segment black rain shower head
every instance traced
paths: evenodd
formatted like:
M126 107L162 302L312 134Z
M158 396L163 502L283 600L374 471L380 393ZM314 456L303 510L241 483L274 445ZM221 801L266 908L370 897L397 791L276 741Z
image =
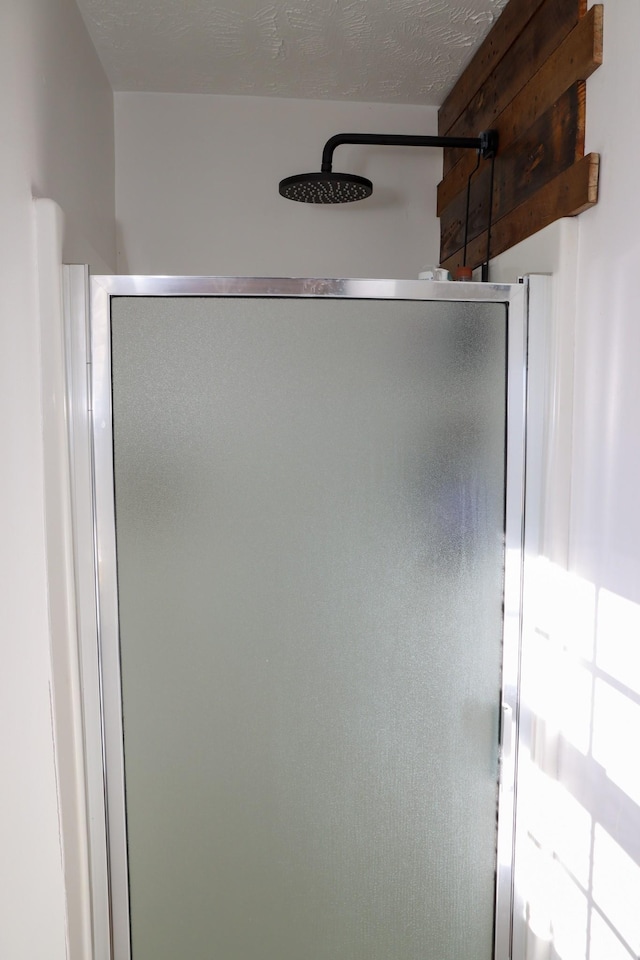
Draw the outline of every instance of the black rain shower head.
M373 186L370 180L356 175L337 173L329 171L295 175L282 180L279 185L279 191L282 196L288 199L302 202L326 204L352 202L367 198L372 194Z
M332 162L334 149L341 144L359 144L469 148L477 149L481 158L492 157L497 150L497 131L485 131L477 138L397 135L361 134L338 134L328 140L323 150L321 172L295 175L282 180L279 185L279 192L285 198L301 202L331 204L357 201L371 196L373 189L371 181L361 176L332 172Z

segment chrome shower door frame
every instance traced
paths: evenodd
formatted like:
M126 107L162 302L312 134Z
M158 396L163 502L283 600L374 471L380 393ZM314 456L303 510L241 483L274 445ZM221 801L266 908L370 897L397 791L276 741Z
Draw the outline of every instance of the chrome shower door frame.
M395 280L221 278L193 277L99 276L91 280L90 358L94 480L94 515L98 626L98 655L101 678L99 702L86 703L84 708L100 719L103 736L103 784L106 812L104 824L92 811L93 846L106 847L109 880L108 903L93 901L94 916L108 916L111 940L109 954L113 960L131 960L122 713L118 618L111 384L111 297L162 297L313 298L503 303L507 309L507 351L505 561L499 788L495 906L494 960L508 960L512 955L515 815L518 729L525 458L526 370L528 282L513 285Z

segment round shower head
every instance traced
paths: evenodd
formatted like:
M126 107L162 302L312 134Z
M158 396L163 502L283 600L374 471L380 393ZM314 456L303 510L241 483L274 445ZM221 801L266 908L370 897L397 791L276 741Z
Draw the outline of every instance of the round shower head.
M282 180L279 185L279 192L283 197L300 202L329 204L351 202L367 198L372 194L373 187L371 182L367 179L356 175L330 172L312 173L295 175Z

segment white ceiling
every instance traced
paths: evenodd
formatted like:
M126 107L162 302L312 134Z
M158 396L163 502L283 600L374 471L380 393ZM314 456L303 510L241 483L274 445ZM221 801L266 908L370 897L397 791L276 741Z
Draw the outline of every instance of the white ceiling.
M475 49L508 0L272 0L76 0L114 90L250 95L439 105Z

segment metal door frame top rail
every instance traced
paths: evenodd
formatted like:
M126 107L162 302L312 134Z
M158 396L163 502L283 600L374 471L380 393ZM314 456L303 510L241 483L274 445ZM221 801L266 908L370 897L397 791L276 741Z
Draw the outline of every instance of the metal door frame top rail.
M99 637L83 649L83 669L99 675L99 704L94 693L84 705L88 717L99 717L103 750L102 789L106 814L90 816L91 830L90 844L98 858L106 856L108 893L93 890L93 915L101 918L99 929L109 926L111 942L107 953L97 952L96 957L109 956L114 960L131 960L123 739L118 617L114 497L111 372L111 297L274 298L314 298L497 303L507 307L507 345L505 557L500 762L495 909L494 960L511 958L513 930L513 875L521 614L521 573L523 557L523 521L525 450L527 282L515 285L396 280L110 276L98 276L91 279L90 329L87 356L90 372L90 415L92 420L95 557Z

